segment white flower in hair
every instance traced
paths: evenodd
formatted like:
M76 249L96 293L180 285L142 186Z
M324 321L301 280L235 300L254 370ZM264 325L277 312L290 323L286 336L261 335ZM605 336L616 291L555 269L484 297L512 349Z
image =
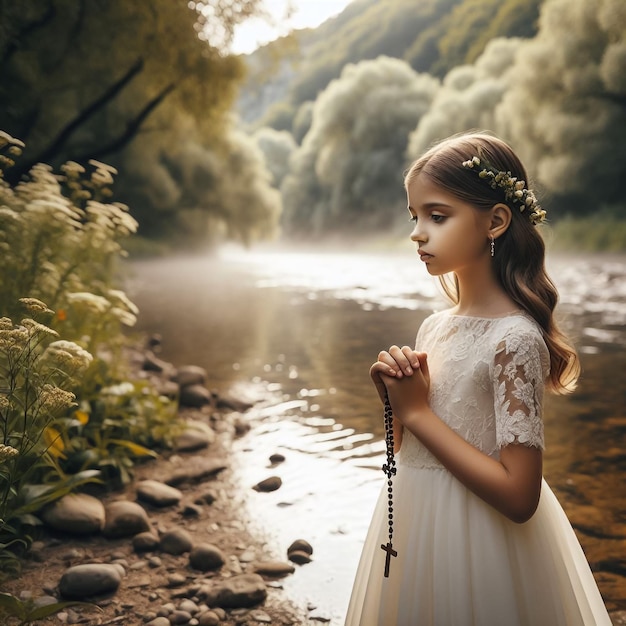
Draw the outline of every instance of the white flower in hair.
M529 218L532 224L536 225L544 221L546 217L546 211L542 209L533 192L525 186L526 182L513 177L510 171L504 171L498 170L487 163L483 163L478 156L473 156L472 158L462 162L463 167L476 171L481 179L486 179L492 189L496 189L501 188L504 192L506 200L519 206L520 212L524 213L528 207L529 211Z

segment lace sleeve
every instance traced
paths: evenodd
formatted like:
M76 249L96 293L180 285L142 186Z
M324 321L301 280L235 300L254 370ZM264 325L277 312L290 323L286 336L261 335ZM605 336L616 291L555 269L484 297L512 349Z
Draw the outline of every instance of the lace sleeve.
M539 333L528 330L510 332L499 344L495 354L494 385L496 431L497 448L501 448L512 443L518 443L533 447L544 448L544 437L542 415L542 405L544 389L544 381L549 371L549 361L547 349Z

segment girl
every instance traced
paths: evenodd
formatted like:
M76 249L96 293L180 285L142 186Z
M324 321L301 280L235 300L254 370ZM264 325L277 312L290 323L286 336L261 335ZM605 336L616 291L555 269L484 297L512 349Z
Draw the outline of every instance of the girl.
M580 370L577 355L552 318L558 295L544 268L544 244L536 227L546 216L528 185L525 169L509 145L486 133L471 133L450 138L432 148L411 166L405 180L410 215L415 224L411 237L429 273L439 277L455 307L426 318L417 335L417 350L394 346L381 353L369 372L380 396L393 410L393 431L397 451L397 473L393 479L393 507L388 509L388 493L385 487L375 511L359 565L346 620L347 626L610 626L610 620L585 557L566 516L542 476L542 400L544 387L561 394L573 389ZM394 461L391 450L386 470L392 478Z

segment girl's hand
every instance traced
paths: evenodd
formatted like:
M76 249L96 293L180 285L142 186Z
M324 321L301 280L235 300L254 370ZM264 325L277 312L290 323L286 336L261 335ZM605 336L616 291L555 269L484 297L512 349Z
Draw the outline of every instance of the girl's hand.
M405 425L424 411L429 409L428 398L430 380L426 353L419 353L418 367L411 376L405 376L401 379L384 374L380 376L382 384L389 398L394 415L399 421Z
M379 353L377 362L372 365L370 369L370 375L377 389L381 401L384 401L390 380L399 380L403 378L411 377L416 372L422 372L424 375L424 367L426 367L425 374L426 386L428 389L429 383L429 379L426 361L426 353L420 353L407 346L400 348L394 345L390 347L389 351L383 351Z

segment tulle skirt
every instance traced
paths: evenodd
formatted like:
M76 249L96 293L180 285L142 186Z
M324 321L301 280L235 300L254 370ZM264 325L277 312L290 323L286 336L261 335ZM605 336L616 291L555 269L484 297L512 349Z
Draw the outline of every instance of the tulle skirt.
M388 541L386 486L380 493L356 575L345 626L611 626L611 622L583 551L565 514L547 483L543 481L539 506L532 518L522 525L511 522L467 489L445 469L425 469L400 465L394 481L394 548L399 554L391 560L389 578L383 577L386 555L380 546Z

